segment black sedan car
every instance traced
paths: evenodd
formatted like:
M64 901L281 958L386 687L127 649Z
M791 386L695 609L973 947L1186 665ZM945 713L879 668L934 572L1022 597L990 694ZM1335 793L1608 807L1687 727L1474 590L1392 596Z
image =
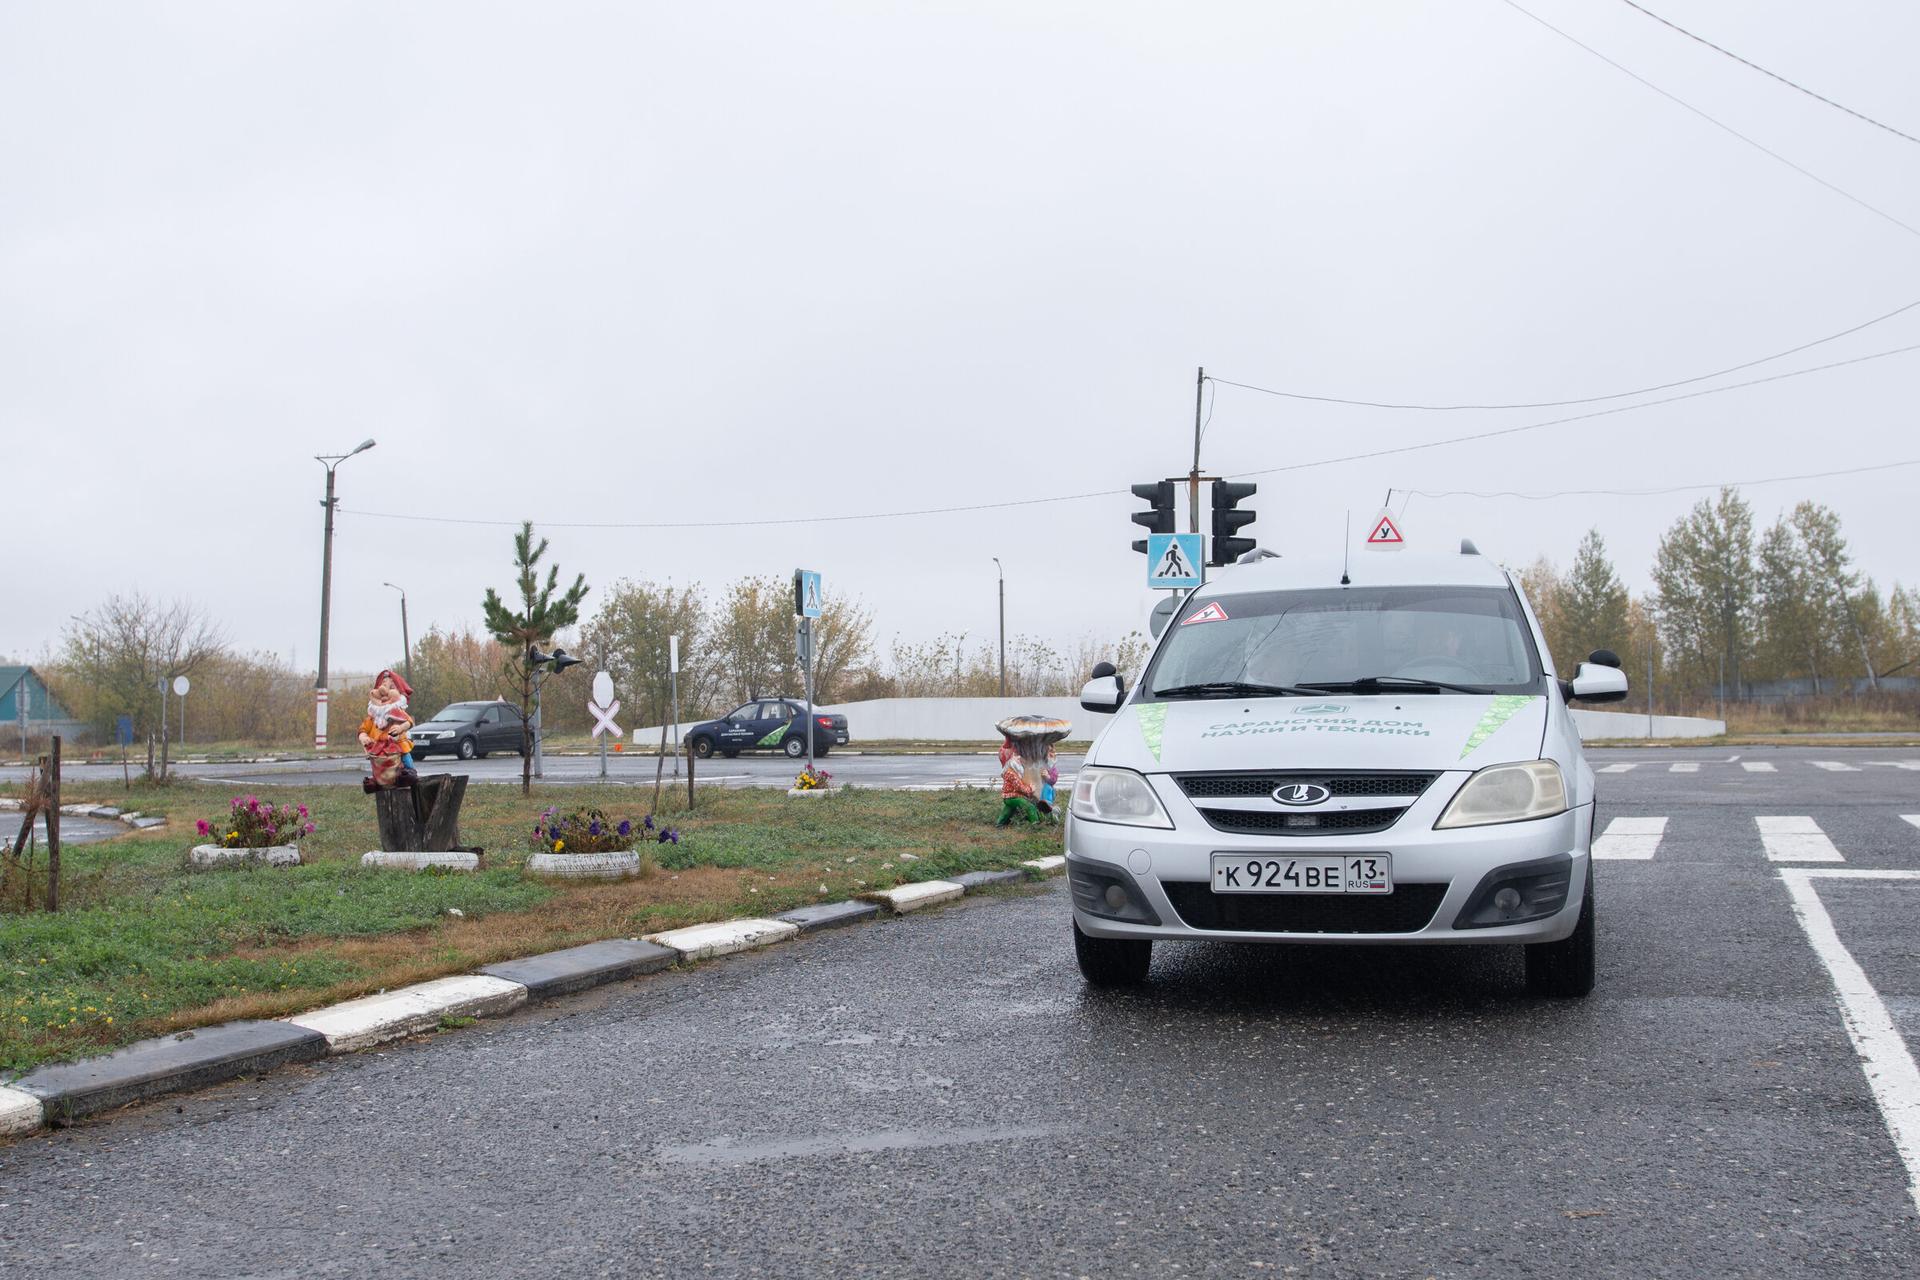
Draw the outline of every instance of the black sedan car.
M493 751L521 753L524 745L523 721L517 706L496 701L453 703L444 708L430 720L417 723L410 736L416 760L431 754L446 753L465 759L483 758Z
M694 756L705 759L717 753L730 758L748 750L778 750L794 760L805 757L807 746L807 712L804 702L783 698L762 698L740 706L721 719L696 724L687 731L686 740ZM845 717L815 712L813 733L815 756L825 756L833 746L844 746L850 741Z

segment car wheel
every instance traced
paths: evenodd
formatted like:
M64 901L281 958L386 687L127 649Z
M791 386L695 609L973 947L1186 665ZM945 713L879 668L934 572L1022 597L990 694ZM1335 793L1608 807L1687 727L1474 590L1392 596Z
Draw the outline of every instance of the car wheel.
M816 743L815 753L817 758L823 758L830 754L831 748L827 744L821 743Z
M728 759L736 759L740 754L740 749L736 748L723 748L721 754Z
M1146 979L1151 964L1152 941L1144 939L1107 939L1090 936L1081 931L1076 921L1073 927L1074 949L1080 970L1086 982L1097 987L1113 987L1137 985Z
M1558 998L1580 998L1590 994L1595 984L1595 918L1593 872L1589 861L1584 901L1575 931L1567 939L1557 942L1534 944L1525 946L1526 982L1529 994Z
M689 743L692 754L698 759L709 759L714 753L714 745L712 740L705 736L696 736L691 738Z
M798 759L804 757L806 753L806 745L804 737L799 735L789 735L783 742L782 749L787 757L791 759Z
M467 737L460 740L457 750L458 757L463 760L473 760L478 753L476 741L471 737Z

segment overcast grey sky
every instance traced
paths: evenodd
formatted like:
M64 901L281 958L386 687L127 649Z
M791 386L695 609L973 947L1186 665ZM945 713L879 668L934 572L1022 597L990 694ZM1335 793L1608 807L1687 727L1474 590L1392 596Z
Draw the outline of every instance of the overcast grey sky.
M477 622L484 588L509 584L510 529L376 518L365 512L540 523L567 574L707 581L809 565L872 607L885 638L994 628L994 555L1008 563L1009 629L1054 637L1134 628L1150 603L1124 495L935 517L754 528L735 521L949 506L1124 488L1187 467L1197 364L1224 379L1376 401L1554 401L1671 381L1782 350L1920 299L1920 239L1725 134L1498 1L1187 3L168 3L9 0L0 10L0 458L13 549L0 652L37 657L71 615L131 587L207 604L238 643L314 661L324 453L380 442L342 467L332 640L336 668L371 668L399 651L393 580L409 590L414 629ZM1337 548L1346 509L1363 524L1388 490L1632 488L1748 479L1915 457L1916 354L1500 439L1261 477L1256 534L1276 550ZM1613 0L1522 0L1541 17L1858 198L1920 228L1920 149L1721 58ZM1886 123L1920 135L1920 7L1886 0L1649 0L1649 7ZM1248 472L1541 420L1580 410L1426 414L1318 406L1221 387L1204 445L1210 471ZM1463 533L1508 562L1569 557L1589 524L1603 528L1629 585L1644 587L1657 535L1701 494L1536 501L1413 498L1405 522L1415 543L1451 546ZM1863 567L1883 583L1915 580L1915 469L1751 489L1762 522L1803 497L1837 507ZM1920 343L1919 310L1756 374ZM666 529L568 529L565 522L668 522Z

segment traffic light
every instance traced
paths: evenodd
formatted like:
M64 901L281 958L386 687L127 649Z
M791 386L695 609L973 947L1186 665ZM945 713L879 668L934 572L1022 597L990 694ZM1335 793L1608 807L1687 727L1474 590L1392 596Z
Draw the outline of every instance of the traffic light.
M1170 480L1131 485L1131 494L1149 503L1149 510L1132 513L1132 521L1147 528L1151 533L1166 534L1175 532L1175 484ZM1132 549L1142 554L1147 554L1148 540L1142 539L1131 542Z
M1257 493L1257 484L1250 482L1233 482L1217 480L1212 483L1212 520L1209 565L1222 566L1234 563L1240 556L1255 549L1256 539L1234 536L1240 529L1257 519L1254 511L1237 509L1239 503Z

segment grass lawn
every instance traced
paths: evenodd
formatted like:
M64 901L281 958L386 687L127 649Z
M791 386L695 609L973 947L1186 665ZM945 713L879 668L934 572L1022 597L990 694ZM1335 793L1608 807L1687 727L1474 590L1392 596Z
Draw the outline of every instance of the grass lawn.
M319 830L300 842L306 866L189 871L195 819L224 815L233 789L180 781L164 788L66 787L64 801L106 803L168 816L167 828L63 849L62 912L0 915L0 1076L168 1031L240 1017L270 1017L560 946L737 916L769 914L899 883L1009 865L1060 851L1059 827L995 828L999 797L983 791L907 792L849 789L811 800L772 790L703 788L695 812L685 812L685 794L664 792L660 817L681 831L679 845L648 845L658 866L640 880L582 885L535 881L521 874L531 830L542 807L603 808L614 817L642 818L650 794L630 787L541 787L530 800L508 785L471 785L462 812L462 839L487 850L487 869L475 875L362 871L358 857L378 845L372 802L355 787L261 787L252 792L264 803L308 805Z

